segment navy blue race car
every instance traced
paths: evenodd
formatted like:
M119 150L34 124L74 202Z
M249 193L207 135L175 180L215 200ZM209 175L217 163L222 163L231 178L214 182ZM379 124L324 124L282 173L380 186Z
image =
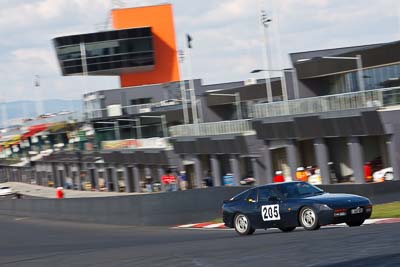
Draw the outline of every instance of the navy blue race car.
M227 227L234 228L239 235L248 235L253 234L256 229L278 228L284 232L289 232L300 226L307 230L315 230L325 225L332 224L345 223L349 226L360 226L371 216L372 210L372 202L367 198L355 195L343 194L334 194L326 193L322 190L312 185L305 182L287 182L267 185L256 187L245 191L227 201L224 201L223 208L223 221Z

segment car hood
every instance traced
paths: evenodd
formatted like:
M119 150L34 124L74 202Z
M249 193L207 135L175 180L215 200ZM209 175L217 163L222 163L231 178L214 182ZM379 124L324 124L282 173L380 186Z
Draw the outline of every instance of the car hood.
M361 206L370 205L371 203L369 199L361 196L348 194L338 194L324 193L324 194L313 196L308 197L305 199L312 200L313 200L322 204L325 204L332 208L345 208Z

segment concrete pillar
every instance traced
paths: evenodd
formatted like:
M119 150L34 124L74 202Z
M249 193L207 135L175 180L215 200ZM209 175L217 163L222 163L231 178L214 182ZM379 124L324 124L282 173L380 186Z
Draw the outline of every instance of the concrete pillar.
M137 165L134 165L133 168L133 172L134 188L135 192L139 193L141 192L140 181L140 174L139 169Z
M264 150L263 153L263 157L265 169L265 177L264 182L269 183L273 183L274 172L273 167L272 154L270 149L269 142L265 142Z
M353 170L353 174L356 183L361 183L359 184L365 183L364 163L362 146L360 142L360 138L356 137L353 136L348 138L348 144L350 160L351 166Z
M97 191L100 191L99 176L98 168L99 169L96 165L97 164L93 164L94 171L94 175L95 187Z
M315 155L318 167L320 168L320 172L323 184L329 184L331 183L330 179L329 164L329 158L328 149L325 140L322 138L316 138L318 139L314 139L314 145Z
M113 179L112 179L114 186L114 190L115 192L119 192L120 190L118 178L117 169L114 165L114 167L112 167L112 175Z
M56 179L56 186L58 187L62 186L62 174L63 170L61 169L60 165L57 164L55 168L56 176L55 175Z
M201 161L198 155L194 155L193 157L194 165L195 178L194 183L194 187L197 188L201 188L202 186L202 181L204 177L202 176L204 175L203 173Z
M221 186L221 175L220 164L218 159L216 155L211 155L210 157L211 165L211 169L213 180L213 185L216 186Z
M231 171L234 177L235 183L235 185L240 185L240 179L241 181L240 172L239 160L238 155L232 154L230 157L230 165Z
M293 180L297 179L296 178L296 170L299 166L298 165L298 159L297 144L295 140L289 140L286 149L287 156L290 169L291 173L290 174Z
M387 145L389 157L390 166L393 168L394 179L396 180L400 180L400 132L398 132L388 137L387 141Z
M144 166L144 172L145 176L149 176L148 175L152 176L152 172L150 166ZM157 177L152 177L153 181L156 181L157 179Z
M62 174L60 182L61 180L61 186L65 188L67 175L67 168L66 170L67 166L64 164L60 165L62 166Z
M382 159L383 168L390 167L392 166L390 162L389 153L388 148L389 150L389 146L387 146L387 143L391 141L389 141L387 136L380 136L379 139L379 146Z
M133 172L133 170L131 166L124 166L124 170L125 184L125 192L131 193L129 192L134 192L133 181L133 176L132 178Z
M106 185L107 191L111 191L111 186L113 179L113 172L111 167L110 166L106 166L105 169L105 175Z
M83 169L80 164L76 164L75 166L77 171L77 180L76 178L77 188L78 190L82 190L83 189L82 186L82 178L81 174L83 170Z
M183 159L180 155L177 159L177 165L178 171L183 171L185 170L185 166L183 164Z
M70 178L71 176L70 177L71 173L71 169L69 165L67 164L62 165L64 166L64 180L65 184L67 182L67 178Z
M254 177L256 180L256 185L260 185L261 183L262 178L260 172L259 162L257 161L260 159L255 158L251 158L251 162L253 171Z

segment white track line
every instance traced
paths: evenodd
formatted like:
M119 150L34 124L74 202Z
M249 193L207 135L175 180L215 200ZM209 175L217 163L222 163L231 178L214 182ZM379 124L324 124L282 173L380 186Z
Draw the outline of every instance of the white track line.
M174 228L190 228L198 224L187 224L185 225L181 225Z
M211 224L207 226L203 227L204 228L208 229L209 228L221 228L219 227L224 226L224 223L217 223L215 224Z

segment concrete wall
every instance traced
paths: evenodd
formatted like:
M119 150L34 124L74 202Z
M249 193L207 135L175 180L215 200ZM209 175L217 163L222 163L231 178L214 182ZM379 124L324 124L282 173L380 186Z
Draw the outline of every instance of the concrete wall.
M221 217L221 209L222 201L231 197L246 189L245 187L217 187L211 188L168 193L100 198L72 199L34 199L0 200L0 215L25 216L48 219L123 225L169 226L206 221ZM382 202L400 200L400 182L389 182L377 184L351 185L353 184L321 186L327 192L353 193L369 197L375 202Z

